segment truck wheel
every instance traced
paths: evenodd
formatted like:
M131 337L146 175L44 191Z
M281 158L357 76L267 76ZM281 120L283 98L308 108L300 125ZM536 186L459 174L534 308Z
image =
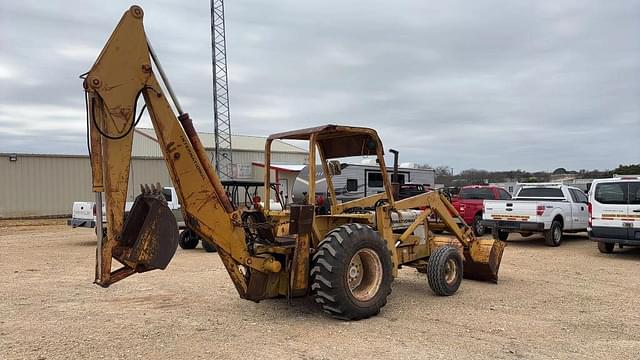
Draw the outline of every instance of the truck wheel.
M217 247L213 244L212 244L207 241L203 239L201 242L202 243L202 247L204 248L206 252L215 252L217 251Z
M598 242L597 244L599 252L602 253L612 253L614 250L615 245L614 243L610 243Z
M345 320L357 320L367 318L379 313L380 309L386 304L388 296L391 292L392 274L392 264L391 255L384 240L369 226L354 223L341 226L331 231L318 246L317 252L313 256L310 274L311 291L316 303L320 305L323 311L337 318Z
M103 238L104 240L107 236L107 228L105 228L107 227L103 228ZM96 234L97 237L97 226L96 228L95 226L94 231Z
M492 231L492 235L495 240L505 241L508 239L509 233L501 230L497 229L494 228Z
M185 229L185 230L181 232L179 236L178 241L179 246L183 249L193 249L198 245L199 239L198 235L193 231L189 229Z
M550 229L544 231L545 244L549 246L556 247L560 245L562 241L563 237L562 230L562 225L560 221L554 220L551 225Z
M482 215L481 214L477 214L474 218L472 223L473 231L476 236L482 236L486 233L486 229L482 223L481 224L482 219Z
M461 283L463 271L463 263L462 258L458 251L453 247L449 246L442 246L435 250L433 254L429 258L427 268L427 278L429 286L435 294L442 296L449 296L454 294L458 289Z

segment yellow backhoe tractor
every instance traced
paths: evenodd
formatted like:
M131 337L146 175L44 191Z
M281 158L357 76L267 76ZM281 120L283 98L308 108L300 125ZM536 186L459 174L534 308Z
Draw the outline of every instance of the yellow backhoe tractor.
M86 95L93 185L99 213L104 193L106 204L107 234L98 233L97 259L95 283L106 287L133 274L166 267L176 251L178 231L174 217L167 207L159 186L144 186L128 215L124 214L134 128L138 117L136 107L139 96L143 97L172 180L181 204L185 223L204 240L214 245L241 298L256 301L268 298L312 295L323 310L337 318L353 320L374 316L384 306L399 268L407 266L426 272L430 287L437 295L452 295L459 287L462 277L497 282L498 271L505 243L491 239L476 239L468 226L459 227L455 221L456 211L446 199L437 192L430 192L399 200L394 195L393 187L385 165L383 146L376 132L368 128L328 125L271 135L266 142L264 189L270 189L271 144L275 140L307 140L309 144L309 186L306 203L292 205L284 209L269 209L271 191L264 191L263 208L257 204L252 210L235 208L225 192L187 113L183 112L143 28L143 9L133 5L123 16L90 71L83 76ZM386 191L360 199L338 203L331 177L341 170L333 159L354 156L376 156ZM322 166L330 195L328 215L316 211L316 166ZM443 226L454 236L435 236L429 218L431 214L437 215ZM113 258L122 265L114 270Z

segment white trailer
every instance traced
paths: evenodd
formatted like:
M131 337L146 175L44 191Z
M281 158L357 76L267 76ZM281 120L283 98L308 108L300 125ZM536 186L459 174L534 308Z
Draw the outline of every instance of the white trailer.
M336 198L340 201L347 201L356 199L379 193L384 191L382 174L378 166L344 163L340 165L340 173L332 176L333 185L336 192ZM412 168L400 167L398 170L398 182L401 184L417 184L422 185L427 188L433 188L435 183L435 171L431 169ZM292 202L297 203L304 202L308 187L308 166L301 170L296 179L293 189ZM316 195L329 199L327 192L326 180L321 167L316 174ZM393 168L387 168L390 177L392 176Z

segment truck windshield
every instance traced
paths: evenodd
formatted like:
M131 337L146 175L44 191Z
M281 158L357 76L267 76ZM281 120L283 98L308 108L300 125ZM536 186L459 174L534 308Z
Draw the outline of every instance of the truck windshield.
M461 199L474 199L489 200L493 200L494 196L493 191L489 188L465 188L461 190L459 195Z
M517 197L540 198L564 198L563 191L559 188L534 187L532 188L524 188L519 192Z

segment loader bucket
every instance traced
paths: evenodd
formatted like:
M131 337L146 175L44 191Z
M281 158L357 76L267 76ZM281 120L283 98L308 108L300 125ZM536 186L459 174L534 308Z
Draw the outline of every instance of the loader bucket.
M165 269L174 255L178 244L178 228L176 219L168 207L162 194L157 190L149 191L145 192L136 198L130 212L125 221L122 235L118 242L117 251L114 250L114 257L133 268L138 272L143 272L155 269Z
M506 243L502 241L490 239L479 239L471 242L469 249L465 249L464 254L464 277L468 279L497 283L498 279L498 273L504 249Z

